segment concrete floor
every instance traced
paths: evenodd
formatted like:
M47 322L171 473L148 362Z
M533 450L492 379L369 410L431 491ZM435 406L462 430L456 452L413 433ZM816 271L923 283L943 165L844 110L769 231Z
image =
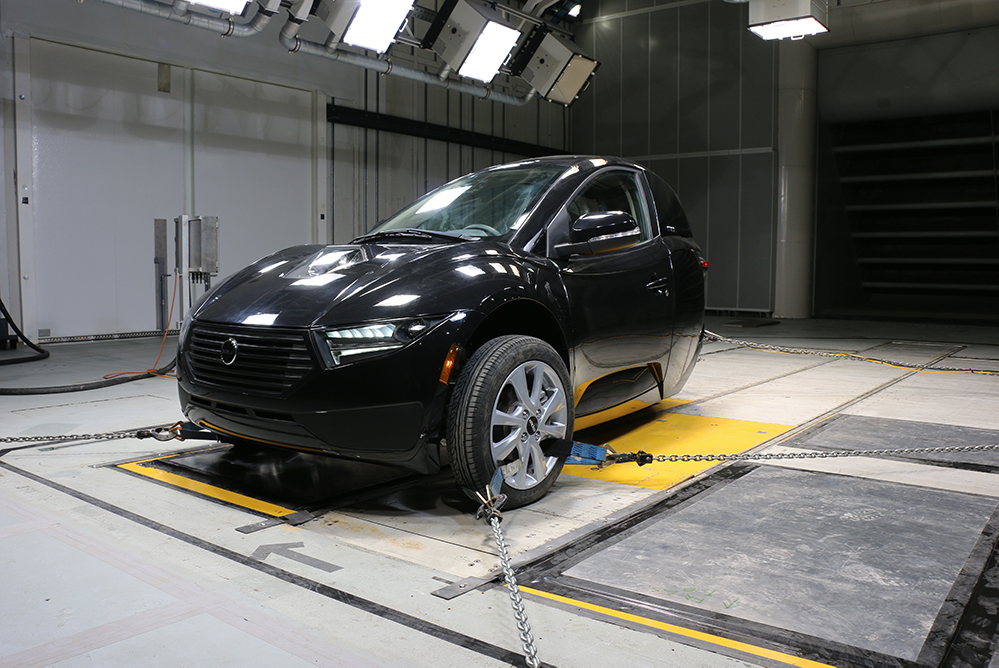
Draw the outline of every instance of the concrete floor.
M0 445L0 666L496 666L525 664L507 592L493 580L499 564L491 536L446 475L419 480L385 469L237 451L207 443L121 439ZM989 665L996 635L996 542L999 537L999 451L759 462L616 465L600 472L573 466L541 503L507 514L504 522L541 660L555 666ZM682 394L652 409L577 433L578 439L657 454L851 450L999 443L999 376L962 373L931 373L844 358L781 354L710 342ZM851 353L889 361L999 371L999 327L809 320L755 327L737 318L709 318L708 329L730 338ZM0 437L132 431L181 419L173 380L154 378L94 391L0 397ZM140 339L53 345L47 361L0 367L0 387L52 386L98 379L105 373L147 368L156 358L159 341ZM279 519L302 508L311 513L297 526Z

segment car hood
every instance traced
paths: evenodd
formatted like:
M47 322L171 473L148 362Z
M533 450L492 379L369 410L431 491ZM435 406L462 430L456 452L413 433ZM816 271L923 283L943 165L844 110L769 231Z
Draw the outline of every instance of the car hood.
M441 314L475 307L478 300L469 291L480 294L483 281L526 277L530 270L524 268L508 246L488 241L449 244L373 244L330 246L301 246L288 249L262 259L231 277L212 293L195 315L198 320L232 324L267 325L278 327L320 327L414 315Z

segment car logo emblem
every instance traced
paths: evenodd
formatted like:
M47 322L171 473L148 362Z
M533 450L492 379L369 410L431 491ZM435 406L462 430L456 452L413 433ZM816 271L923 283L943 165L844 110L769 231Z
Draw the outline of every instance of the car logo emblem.
M232 365L236 360L238 349L238 345L235 339L230 337L223 342L220 352L220 360L227 366Z

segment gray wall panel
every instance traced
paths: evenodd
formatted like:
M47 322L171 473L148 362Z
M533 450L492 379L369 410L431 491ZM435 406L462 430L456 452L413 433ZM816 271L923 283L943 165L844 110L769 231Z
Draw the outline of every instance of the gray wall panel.
M594 154L594 143L597 91L596 80L602 77L602 66L597 71L588 88L573 104L571 111L572 147L574 152L582 154ZM596 53L594 44L595 24L583 24L578 28L576 36L577 43L586 52L592 56Z
M595 47L602 64L591 86L592 93L596 99L594 152L598 154L621 155L621 137L623 129L621 122L622 97L621 74L621 36L622 22L619 18L595 23Z
M750 310L769 311L772 307L772 273L775 224L773 215L775 180L775 153L762 153L742 156L741 184L742 198L740 236L740 255L742 259L739 271L739 291L738 308Z
M742 66L741 70L742 82L742 148L770 147L775 144L774 130L776 81L775 80L776 49L773 44L762 40L747 31L743 31L741 39L742 47Z
M866 45L823 50L818 53L818 101L821 117L827 124L877 119L957 113L999 107L999 25L972 30Z
M599 0L598 5L598 12L600 16L604 16L618 13L626 11L628 9L627 0ZM588 3L583 3L584 8Z
M679 160L675 159L661 159L648 161L647 165L649 169L663 179L675 190L677 189L679 177Z
M427 162L427 171L425 185L423 192L427 192L446 183L449 179L447 173L449 145L444 142L429 140L426 142Z
M709 3L681 6L678 11L679 37L678 61L679 84L679 153L708 151L708 105L710 61L710 52L708 23L709 15Z
M363 164L364 157L363 153L365 130L343 125L334 125L332 134L333 140L333 188L331 210L334 243L345 243L364 231L363 224L364 206L358 206L365 194L364 169L355 169L354 165Z
M525 105L523 106L505 106L503 114L505 131L502 135L514 140L531 143L538 143L537 105Z
M726 3L710 3L710 42L711 46L710 63L711 68L709 109L709 150L727 150L739 148L740 129L740 40L732 38L745 32L746 18L741 5Z
M561 104L541 104L537 106L540 127L547 128L547 132L538 143L564 152L568 146L569 136L569 110Z
M678 158L678 175L673 187L681 200L693 232L705 252L709 252L709 209L708 205L709 187L709 159L705 157Z
M623 35L640 37L624 39L622 53L622 125L623 129L621 151L623 155L643 156L649 153L649 107L650 95L649 40L647 33L650 27L647 15L625 17L622 22Z
M728 305L738 305L739 293L741 285L739 269L744 260L741 253L740 240L744 232L740 225L740 191L739 156L713 156L709 160L709 190L708 205L710 222L706 239L709 250L707 257L710 262L711 290L709 306Z
M626 138L621 147L624 155L649 166L675 188L686 210L695 236L713 264L706 295L710 309L770 311L775 224L773 163L776 117L776 48L747 31L747 5L708 0L700 2L657 0L651 9L644 3L628 4L630 15L584 22L580 34L606 35L593 41L593 56L612 66L596 71L594 106L578 105L572 109L575 150L590 146L589 139L595 132L597 150L612 147L615 133L622 133ZM619 69L624 104L620 119L614 121L612 94ZM631 91L645 77L649 91L647 116L640 114L643 97ZM740 160L746 159L754 174L740 176ZM606 37L620 24L620 41ZM640 140L648 133L648 151L641 150ZM647 44L648 70L642 59ZM749 193L743 180L752 176ZM619 44L624 56L618 59Z
M648 15L649 24L650 58L651 63L649 84L650 92L650 145L649 154L654 155L673 154L678 151L678 65L677 61L678 43L678 12L674 9L656 11Z

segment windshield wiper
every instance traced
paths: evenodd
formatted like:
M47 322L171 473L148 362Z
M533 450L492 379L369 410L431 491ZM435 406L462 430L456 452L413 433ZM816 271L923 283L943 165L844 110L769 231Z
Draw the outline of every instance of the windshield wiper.
M441 240L453 242L468 241L477 239L477 237L473 237L454 232L449 232L411 228L404 228L393 230L384 230L370 233L356 237L351 243L356 244L384 238L406 238L430 240Z

